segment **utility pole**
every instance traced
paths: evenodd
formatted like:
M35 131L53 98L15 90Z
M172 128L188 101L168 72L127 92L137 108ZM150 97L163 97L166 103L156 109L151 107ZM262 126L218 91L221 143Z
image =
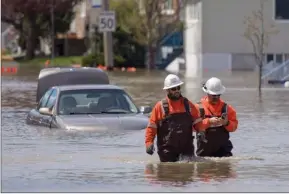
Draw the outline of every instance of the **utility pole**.
M108 31L110 32L103 32L104 51L105 65L109 71L110 70L113 68L114 64L113 55L112 38L112 32ZM102 0L102 10L105 11L109 11L109 0Z
M53 65L54 55L54 37L55 39L54 33L55 29L54 31L54 1L52 0L51 11L51 65Z

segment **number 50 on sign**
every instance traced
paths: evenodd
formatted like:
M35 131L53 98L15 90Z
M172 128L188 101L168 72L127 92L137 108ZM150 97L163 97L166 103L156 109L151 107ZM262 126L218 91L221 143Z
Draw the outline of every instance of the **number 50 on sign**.
M101 12L99 16L99 21L98 26L99 32L110 32L115 31L116 22L115 21L115 12L113 11L103 11L105 12Z

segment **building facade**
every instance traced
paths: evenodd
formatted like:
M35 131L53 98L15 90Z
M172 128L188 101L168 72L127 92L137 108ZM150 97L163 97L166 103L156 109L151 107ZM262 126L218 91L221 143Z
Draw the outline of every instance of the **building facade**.
M254 11L260 10L260 1L264 1L264 12L265 28L272 24L276 26L278 33L271 36L269 44L266 50L265 62L276 61L274 62L281 63L289 59L289 0L188 0L188 5L186 9L186 27L184 32L185 38L184 45L186 56L187 69L193 69L200 64L204 68L212 69L221 68L235 70L254 70L256 66L254 57L252 44L243 36L246 27L244 23L245 17L251 16Z

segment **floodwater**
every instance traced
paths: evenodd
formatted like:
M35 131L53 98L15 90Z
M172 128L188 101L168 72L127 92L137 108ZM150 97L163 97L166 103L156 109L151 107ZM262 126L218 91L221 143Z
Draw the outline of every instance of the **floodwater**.
M211 159L210 161L200 162L160 164L156 153L152 156L145 154L144 141L144 131L94 132L66 132L25 125L25 118L28 111L35 106L36 78L38 74L22 73L17 76L2 76L2 101L2 133L2 192L11 192L282 192L289 191L289 115L289 90L281 87L264 86L262 103L258 102L257 93L255 88L257 77L255 73L247 72L211 72L204 75L204 80L213 75L221 78L227 88L223 98L237 110L237 115L240 123L237 131L231 134L231 139L234 145L234 157L223 159ZM163 83L166 73L162 72L139 72L137 73L110 73L112 83L122 86L134 98L137 105L154 105L156 101L164 97L162 90ZM193 101L198 100L203 94L198 83L194 80L185 80L186 84L182 92Z

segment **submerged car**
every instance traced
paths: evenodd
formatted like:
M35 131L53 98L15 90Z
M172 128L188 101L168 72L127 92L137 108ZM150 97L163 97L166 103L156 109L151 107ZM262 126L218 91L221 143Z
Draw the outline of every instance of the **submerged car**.
M117 86L109 84L108 76L102 70L95 68L62 68L56 69L51 68L40 71L36 99L38 103L37 107L29 112L26 119L26 124L42 126L50 128L58 128L70 130L108 130L112 129L133 130L141 130L147 127L148 121L148 115L151 111L151 107L147 106L137 107L130 96L121 88Z

